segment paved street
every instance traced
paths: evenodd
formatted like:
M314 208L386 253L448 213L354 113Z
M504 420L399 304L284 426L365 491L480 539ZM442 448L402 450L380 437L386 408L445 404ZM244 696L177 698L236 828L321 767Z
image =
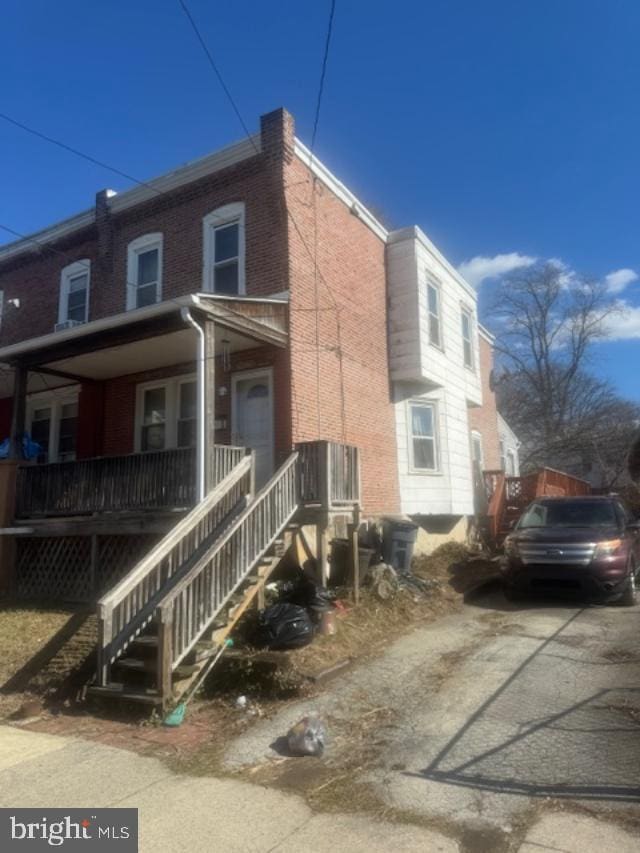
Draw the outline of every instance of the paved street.
M417 630L397 642L382 655L334 680L322 697L288 706L274 718L261 721L228 746L224 763L238 778L177 775L159 760L90 742L0 726L0 806L139 806L143 849L244 851L335 850L522 851L528 853L548 848L573 853L631 853L640 847L640 610L543 605L509 606L497 591L465 607L464 612ZM306 766L323 768L317 759L282 759L272 747L291 724L312 707L331 721L332 740L324 762L339 762L350 744L341 732L382 705L393 714L383 728L373 733L377 759L345 781L347 786L366 784L375 794L377 805L352 815L357 799L345 793L342 813L313 811L302 797L277 788L279 768ZM274 768L273 787L246 781Z

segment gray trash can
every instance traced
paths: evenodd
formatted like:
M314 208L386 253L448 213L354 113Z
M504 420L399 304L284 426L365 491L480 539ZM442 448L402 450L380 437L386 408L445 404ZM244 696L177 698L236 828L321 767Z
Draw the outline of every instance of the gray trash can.
M411 561L419 527L410 521L390 519L385 519L383 523L383 554L385 562L400 572L409 572Z

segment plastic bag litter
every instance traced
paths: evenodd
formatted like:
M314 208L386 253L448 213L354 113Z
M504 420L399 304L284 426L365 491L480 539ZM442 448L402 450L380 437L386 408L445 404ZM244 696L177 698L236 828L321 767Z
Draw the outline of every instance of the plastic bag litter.
M327 739L327 733L325 725L317 715L311 714L304 717L289 730L287 737L289 752L296 756L322 756L324 751Z

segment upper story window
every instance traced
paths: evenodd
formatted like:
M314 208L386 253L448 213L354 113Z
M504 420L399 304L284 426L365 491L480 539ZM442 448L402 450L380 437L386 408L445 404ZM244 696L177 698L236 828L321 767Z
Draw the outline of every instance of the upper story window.
M228 295L240 295L245 293L245 215L243 203L233 203L220 208L207 215L203 221L203 287L204 291Z
M128 247L127 280L127 310L148 306L159 302L162 297L162 271L163 237L162 233L153 233L144 235L131 242Z
M437 283L433 279L429 278L427 282L427 302L429 330L429 339L430 343L437 347L442 348L441 316L440 299L440 289Z
M91 263L89 259L83 259L67 266L61 272L58 324L71 323L84 323L88 321L89 303L89 292Z
M438 470L438 455L436 417L436 404L419 401L409 401L408 406L409 459L410 469L416 472L434 472Z
M473 330L473 318L471 312L467 309L463 307L461 311L461 323L463 346L463 351L464 365L469 368L473 369L474 365Z

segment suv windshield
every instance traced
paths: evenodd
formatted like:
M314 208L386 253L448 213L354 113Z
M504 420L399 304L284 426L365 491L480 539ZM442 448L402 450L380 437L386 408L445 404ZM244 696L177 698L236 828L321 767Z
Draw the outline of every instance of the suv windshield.
M618 525L613 503L609 501L568 501L535 502L526 510L517 526L520 529L536 527L612 527Z

